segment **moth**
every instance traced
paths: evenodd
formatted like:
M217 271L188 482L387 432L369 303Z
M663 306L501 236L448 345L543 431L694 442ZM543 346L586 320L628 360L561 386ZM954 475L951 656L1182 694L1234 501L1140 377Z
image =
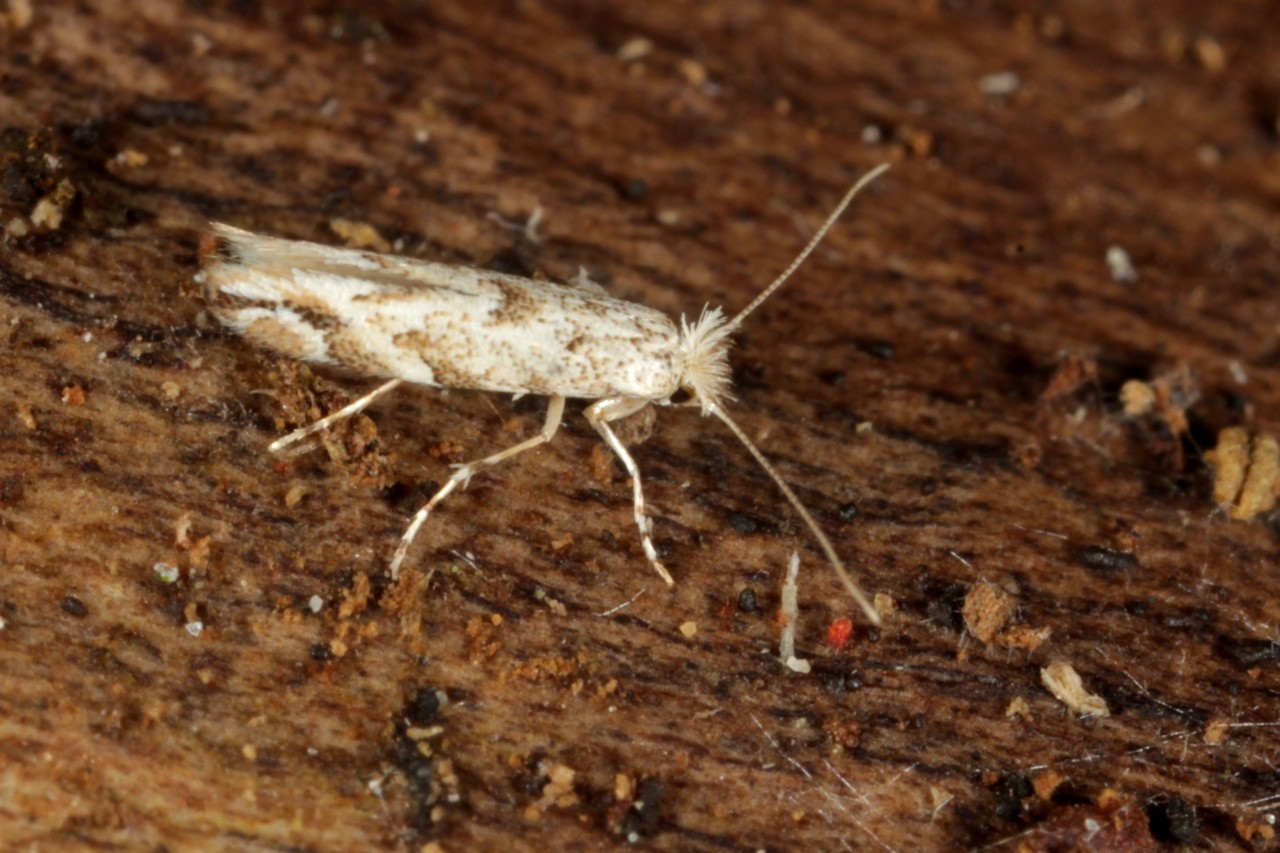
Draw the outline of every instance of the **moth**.
M199 274L212 314L252 342L289 358L342 366L387 381L347 406L270 444L273 453L356 413L404 382L434 387L549 396L546 419L539 433L500 452L460 465L414 516L391 558L390 573L395 579L420 528L441 502L476 473L551 440L561 425L566 398L588 399L585 418L618 457L632 480L634 518L646 558L667 585L674 582L655 551L638 466L610 425L652 404L695 407L723 422L773 480L812 533L843 584L872 623L880 623L877 614L806 507L723 407L732 399L729 351L736 328L797 271L858 193L889 167L884 163L856 181L806 246L775 280L731 319L718 307L705 306L694 322L681 315L678 325L662 312L611 296L584 276L564 285L478 269L268 237L216 223L210 226L219 244Z

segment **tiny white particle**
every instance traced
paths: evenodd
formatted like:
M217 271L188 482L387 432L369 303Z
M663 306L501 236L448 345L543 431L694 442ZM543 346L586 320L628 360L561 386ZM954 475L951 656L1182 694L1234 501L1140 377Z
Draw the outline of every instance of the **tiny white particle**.
M162 562L158 562L153 565L153 571L158 580L167 584L176 582L180 576L180 571L178 567Z
M319 613L323 607L324 601L319 595L314 595L309 599L308 606L313 613Z
M1247 384L1248 380L1248 376L1243 366L1239 360L1232 359L1228 364L1228 369L1236 383L1242 385Z
M200 637L204 627L202 621L193 621L184 625L185 630L193 637Z
M978 86L982 93L992 96L1007 96L1013 94L1021 86L1021 80L1017 73L1010 71L1005 71L986 75L979 79Z
M811 666L810 661L791 656L785 662L786 666L791 670L798 673L806 674L811 671Z
M875 124L868 124L862 128L860 135L861 141L866 144L877 144L881 142L883 137L883 133L880 127Z
M649 55L654 47L652 40L642 37L634 37L623 44L618 50L616 56L623 62L636 62Z
M93 336L92 332L86 331L82 336L82 342L88 343L93 340Z
M1106 262L1113 280L1122 283L1132 283L1137 280L1138 275L1126 250L1119 246L1112 245L1106 251Z

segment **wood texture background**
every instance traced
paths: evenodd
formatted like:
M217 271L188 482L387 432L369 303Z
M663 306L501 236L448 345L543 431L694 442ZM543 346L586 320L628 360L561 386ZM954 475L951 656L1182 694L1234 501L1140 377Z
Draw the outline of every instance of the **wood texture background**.
M1277 520L1232 521L1214 506L1203 453L1223 426L1273 429L1280 409L1280 72L1275 2L704 2L297 3L56 0L34 8L9 0L0 71L0 689L0 838L7 849L608 849L627 842L667 850L1268 848L1280 787ZM613 293L675 313L743 303L794 255L854 176L887 159L895 168L860 200L797 279L749 323L735 352L738 417L813 509L867 588L897 602L882 630L868 630L771 484L722 428L687 411L660 410L654 435L637 448L674 590L657 582L637 547L625 474L601 452L574 404L555 443L477 479L430 520L411 557L432 585L389 588L383 570L408 516L450 463L484 454L537 430L544 401L403 390L313 453L277 460L263 450L273 436L362 392L370 382L282 363L216 328L194 283L202 227L211 218L278 235L340 243L335 221L365 223L406 254L566 279L583 265ZM979 579L1010 589L1026 625L1053 631L1035 651L985 646L965 631L959 603ZM1193 377L1188 434L1120 411L1119 386L1181 368ZM814 671L792 674L777 661L779 584L789 551L803 551L799 645ZM1040 667L1069 661L1113 714L1083 721L1040 686ZM67 179L76 192L58 227L22 228L40 199ZM1104 259L1111 245L1128 251L1139 277L1117 282ZM850 615L856 630L842 651L824 644L828 624ZM1097 373L1054 397L1076 362ZM515 227L541 207L537 243Z

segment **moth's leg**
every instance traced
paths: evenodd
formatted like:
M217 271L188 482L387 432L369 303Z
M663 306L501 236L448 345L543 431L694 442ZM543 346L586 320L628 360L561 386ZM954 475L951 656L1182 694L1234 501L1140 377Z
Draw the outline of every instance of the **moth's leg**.
M655 570L668 585L674 585L674 580L658 559L652 540L652 522L645 512L640 473L635 462L609 425L610 422L620 420L642 409L652 401L643 398L617 397L600 400L587 407L585 414L590 424L602 437L622 462L633 482L634 516L640 534L642 546L646 556Z
M482 459L454 466L455 470L449 479L416 514L403 535L390 564L390 573L393 580L398 578L400 567L417 533L434 508L460 485L465 486L473 474L481 468L494 465L525 451L549 441L558 430L563 416L565 401L564 396L552 396L549 400L544 425L538 434L512 447Z
M290 433L271 443L267 449L271 452L276 452L304 438L358 413L381 396L397 387L402 380L392 379L339 410L320 419L307 426Z

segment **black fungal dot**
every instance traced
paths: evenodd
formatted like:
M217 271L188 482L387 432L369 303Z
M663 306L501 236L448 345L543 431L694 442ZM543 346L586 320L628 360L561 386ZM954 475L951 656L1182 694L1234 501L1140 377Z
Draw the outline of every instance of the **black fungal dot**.
M320 662L329 661L332 657L332 653L328 645L321 643L315 643L310 646L309 655L312 660Z
M1022 774L1012 773L1002 777L995 788L996 799L995 812L1001 818L1007 820L1015 819L1022 813L1023 801L1033 796L1034 790L1029 778Z
M422 688L417 691L412 701L405 706L404 711L406 717L411 724L418 727L423 727L434 724L437 718L440 706L439 693L433 688Z
M1147 814L1151 833L1157 840L1168 843L1187 845L1196 841L1199 834L1198 822L1194 807L1181 797L1174 796L1167 800L1148 803Z
M69 595L63 598L60 603L61 609L67 613L77 618L83 618L88 614L88 610L85 604L77 597Z
M198 102L178 99L168 100L161 99L157 100L144 100L133 107L133 117L140 123L146 126L189 125L201 125L208 122L208 114L206 108Z
M884 361L890 360L894 357L895 351L893 344L884 340L874 340L867 343L867 352L875 358Z
M1280 659L1280 643L1271 640L1224 638L1217 644L1220 652L1243 667L1254 667Z
M623 820L621 830L623 836L629 841L634 842L654 834L658 829L659 808L665 787L659 779L649 778L641 781L638 787L637 796L632 808Z
M839 697L863 688L864 682L860 671L854 669L845 671L834 671L824 674L822 681L824 689L832 696Z
M1075 551L1072 558L1089 569L1108 572L1134 570L1138 564L1137 558L1132 554L1114 550L1103 546L1086 546Z
M734 512L729 515L729 522L735 531L744 534L753 534L759 532L760 528L759 520L749 514L740 512Z
M849 522L856 518L859 514L859 510L857 506L854 502L848 502L838 507L837 512L837 516L841 522Z
M846 377L845 371L837 369L827 369L819 372L818 377L823 383L831 387L840 387L845 383Z
M758 605L756 593L752 587L746 587L739 593L737 601L737 607L740 612L747 613L753 613L757 611Z
M640 179L633 179L625 184L623 191L624 195L628 200L635 201L641 200L647 195L649 188L647 181Z

